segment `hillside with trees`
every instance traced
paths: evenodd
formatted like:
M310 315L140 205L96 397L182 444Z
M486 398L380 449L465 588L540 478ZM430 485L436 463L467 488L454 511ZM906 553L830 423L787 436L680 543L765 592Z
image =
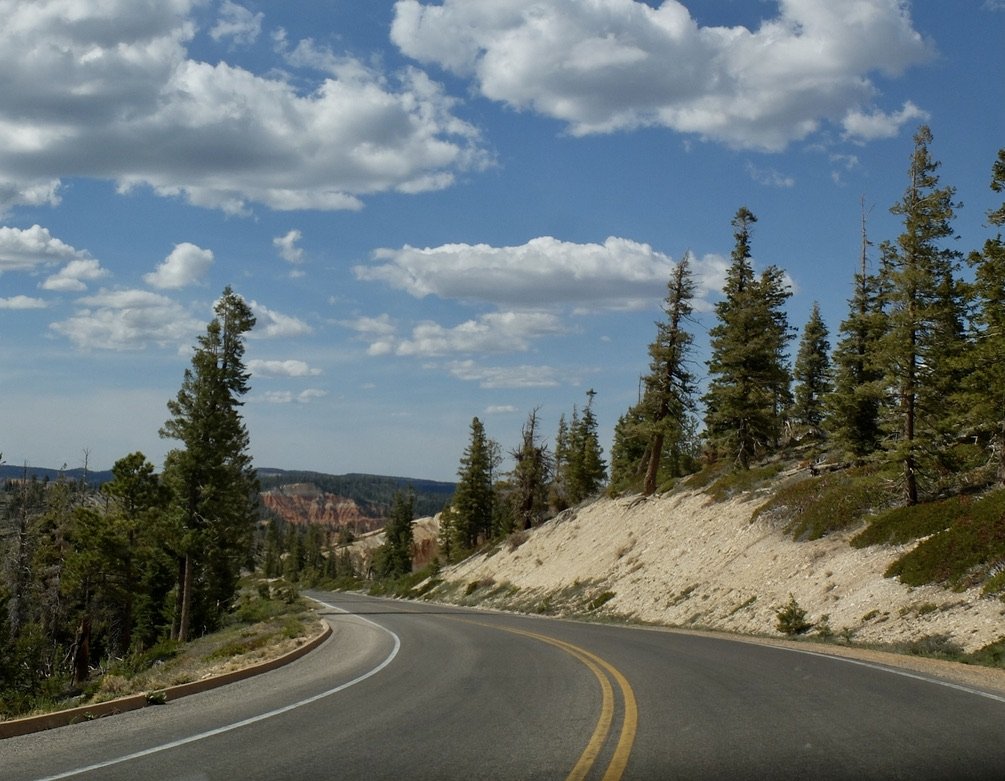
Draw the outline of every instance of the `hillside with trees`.
M477 419L460 467L458 498L478 495L478 502L454 501L440 525L444 562L460 561L484 544L488 551L426 583L422 590L447 598L482 594L496 604L552 613L553 600L570 588L578 595L571 612L596 610L595 598L619 606L610 585L618 565L606 559L613 542L657 493L676 507L698 497L687 512L670 512L662 522L684 528L654 530L650 516L645 549L703 562L692 569L678 559L678 570L694 580L672 604L683 604L694 591L711 601L708 582L731 592L729 562L715 559L730 540L689 527L710 506L712 515L728 513L722 502L750 502L744 523L758 527L771 550L760 574L803 572L808 579L845 556L878 569L855 569L846 590L855 594L856 580L890 596L884 580L902 596L922 587L939 596L923 604L905 597L897 625L934 611L956 616L954 647L972 647L976 636L989 642L988 658L1000 659L1005 626L1000 619L1005 588L1005 372L1005 205L987 213L992 234L981 248L966 253L955 245L955 189L941 182L930 128L919 128L909 157L904 195L890 210L902 223L898 236L879 242L879 261L873 269L864 208L859 266L833 352L828 329L815 305L801 331L791 326L784 306L791 293L779 266L753 267L755 214L742 206L732 220L734 247L721 300L716 304L700 421L690 334L692 288L685 256L670 281L639 400L619 419L611 452L610 498L584 506L582 500L599 492L567 493L575 468L560 469L572 438L563 417L552 458L538 433L536 411L529 416L513 470L492 480L494 464ZM630 570L658 592L630 585L637 599L661 601L660 585L636 558ZM586 551L569 529L580 514L605 517L577 533L593 535ZM991 189L1005 193L1005 148L991 168ZM674 622L677 612L616 610L622 616ZM801 553L826 540L837 558L805 558ZM742 600L716 604L726 620L748 607ZM765 631L776 608L761 603L758 631ZM527 542L549 540L564 552L551 564L546 545ZM643 540L629 539L616 546L615 561ZM686 542L662 550L658 539L668 534ZM593 562L566 566L556 562L573 554ZM891 615L880 605L864 619ZM863 622L860 617L846 627L851 637ZM589 404L573 423L589 421ZM532 556L530 571L516 561ZM577 468L596 461L593 451ZM820 632L831 632L825 615Z
M33 476L5 483L0 591L0 711L6 717L79 692L95 669L112 659L136 656L163 642L183 642L220 626L233 602L241 569L253 565L257 482L248 451L248 433L239 410L250 379L243 362L245 338L256 322L246 302L228 287L215 304L214 317L197 341L177 395L167 403L169 416L159 433L178 444L166 457L162 474L138 451L116 461L111 479L96 492L82 479L41 480Z

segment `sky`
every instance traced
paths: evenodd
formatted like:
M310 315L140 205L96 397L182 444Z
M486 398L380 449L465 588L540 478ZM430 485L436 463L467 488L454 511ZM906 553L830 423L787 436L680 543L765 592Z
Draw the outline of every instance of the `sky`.
M733 241L730 219L742 205L757 215L752 241L754 267L780 266L791 284L788 319L800 331L817 301L835 342L860 256L863 213L871 242L895 238L901 228L889 208L903 196L914 132L928 123L942 183L957 190L956 248L967 254L993 235L984 217L1003 200L989 189L991 167L1005 140L1005 0L439 0L0 0L0 452L7 464L102 469L138 450L159 466L175 442L157 435L217 298L228 284L249 302L257 318L244 355L252 377L243 412L257 466L454 480L474 416L505 451L516 447L526 416L535 409L548 439L591 390L606 454L616 420L635 402L672 267L689 252L696 281L693 370L704 378L707 340Z

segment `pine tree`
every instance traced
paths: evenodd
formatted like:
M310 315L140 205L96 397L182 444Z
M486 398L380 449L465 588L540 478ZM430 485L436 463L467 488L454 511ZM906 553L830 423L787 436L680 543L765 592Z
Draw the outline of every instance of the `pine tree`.
M657 322L657 337L649 346L650 372L644 379L643 414L649 428L643 492L647 497L655 492L662 458L667 441L676 442L683 438L685 418L694 407L695 380L687 365L693 338L683 325L693 312L692 303L695 289L689 266L689 260L686 253L675 268L668 285L668 292L664 304L665 321Z
M891 213L903 217L903 231L894 243L887 243L884 248L890 275L889 327L881 343L887 383L895 393L890 432L896 436L891 455L903 465L906 502L913 505L919 501L919 474L944 455L953 422L954 398L962 367L960 359L963 352L961 290L954 274L960 252L941 246L945 240L953 237L954 187L939 187L938 164L928 151L933 137L926 125L915 134L907 188L902 200L891 208Z
M1001 230L1005 224L1005 202L999 208L989 211L987 217L990 224L999 230L995 236L986 240L982 250L971 254L967 260L975 268L973 290L976 306L974 321L976 328L973 354L972 369L967 378L969 423L979 434L989 438L991 451L995 464L995 480L998 485L1005 485L1005 242ZM991 189L997 193L1005 193L1005 148L1001 148L992 169Z
M870 274L868 270L868 249L870 245L866 228L866 213L863 206L860 268L854 278L853 296L849 302L849 314L840 326L840 338L834 353L834 388L827 400L828 411L827 428L835 442L859 462L879 449L883 438L880 412L885 393L884 372L880 356L880 344L887 327L887 318L883 307L886 299L883 282L889 278L888 274Z
M233 596L240 567L248 557L255 518L256 479L249 452L249 437L239 410L249 386L243 359L245 334L252 329L256 321L246 302L227 287L214 309L215 316L198 342L177 397L167 403L171 417L161 429L161 437L179 440L183 447L171 451L165 460L164 481L172 488L178 532L175 545L179 563L176 617L171 635L182 642L188 639L193 616L204 626L214 627Z
M619 418L614 428L611 452L611 486L615 491L637 490L641 487L649 461L649 427L642 398L638 402L630 407L628 411Z
M385 541L378 553L376 568L380 577L395 578L411 573L413 553L413 533L412 524L414 517L415 493L397 491L392 501L392 508L385 529Z
M510 501L515 528L521 530L535 526L543 520L548 509L548 491L552 476L553 462L547 446L542 440L538 432L538 410L534 409L529 415L522 429L520 447L510 452L515 465L510 473Z
M791 414L793 421L804 426L815 436L822 436L825 413L824 400L832 389L831 372L829 353L828 330L821 316L818 304L814 303L810 318L804 329L794 366L795 398Z
M751 262L750 235L756 218L746 207L740 207L732 222L735 242L722 299L716 305L717 323L710 331L712 356L709 362L709 388L703 399L706 406L706 435L714 452L727 455L741 468L748 468L751 460L777 446L781 435L784 411L790 403L786 345L791 338L783 306L791 293L779 268L770 265L757 280Z
M471 436L470 441L460 461L458 473L459 480L452 503L451 521L455 538L460 546L467 550L473 549L481 541L487 540L491 536L494 511L493 471L495 467L495 459L492 444L486 435L483 424L476 416L470 426Z
M591 388L587 393L588 400L581 417L574 407L568 433L567 453L562 480L565 493L564 498L567 506L576 504L598 493L607 478L607 466L602 456L603 450L599 443L597 419L591 408L596 392Z
M118 630L117 640L110 650L118 656L127 652L133 643L133 630L139 629L139 644L143 646L153 641L160 630L164 615L163 603L170 578L164 546L170 532L164 520L164 512L170 500L170 492L155 473L155 466L140 452L134 452L116 461L112 468L113 479L101 487L101 492L112 499L105 521L118 549L118 559L114 566L115 577L120 589L120 596L114 603L114 622Z

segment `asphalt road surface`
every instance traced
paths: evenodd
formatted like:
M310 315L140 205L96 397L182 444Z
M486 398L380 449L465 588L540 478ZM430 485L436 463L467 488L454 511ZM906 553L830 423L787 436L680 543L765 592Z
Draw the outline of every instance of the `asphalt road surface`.
M167 704L60 729L0 741L0 780L43 778L213 780L352 779L768 779L1005 779L1005 697L879 666L807 652L667 631L579 623L372 598L354 594L314 593L335 633L319 650L280 670Z

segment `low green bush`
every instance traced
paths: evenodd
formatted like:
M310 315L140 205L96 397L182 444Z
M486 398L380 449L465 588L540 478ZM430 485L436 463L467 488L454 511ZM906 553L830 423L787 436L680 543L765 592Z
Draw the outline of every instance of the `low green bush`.
M898 507L882 513L873 518L866 529L851 539L852 546L859 548L882 544L901 544L945 530L959 519L966 517L973 502L972 497L958 496L943 500L910 506Z
M800 607L794 596L790 594L788 603L776 611L776 627L778 631L789 636L794 636L804 634L813 628L813 623L808 620L806 611Z
M854 468L806 478L783 486L755 512L753 519L765 517L774 519L796 540L817 540L831 532L856 526L871 512L891 505L896 499L887 473L872 466Z
M1005 667L1005 635L997 640L978 650L970 653L961 658L964 663L995 667Z
M926 539L893 563L885 573L887 577L898 577L903 583L913 586L936 583L960 590L981 585L997 589L1001 586L1000 567L1005 558L1005 490L999 490L985 495L969 504L966 513L954 519L952 525Z
M743 493L751 491L766 484L774 478L785 468L785 464L780 461L768 465L728 471L716 478L706 489L706 493L717 501L725 501Z
M587 605L587 610L592 611L597 610L609 601L615 596L615 593L611 591L604 591L599 594L590 600Z

